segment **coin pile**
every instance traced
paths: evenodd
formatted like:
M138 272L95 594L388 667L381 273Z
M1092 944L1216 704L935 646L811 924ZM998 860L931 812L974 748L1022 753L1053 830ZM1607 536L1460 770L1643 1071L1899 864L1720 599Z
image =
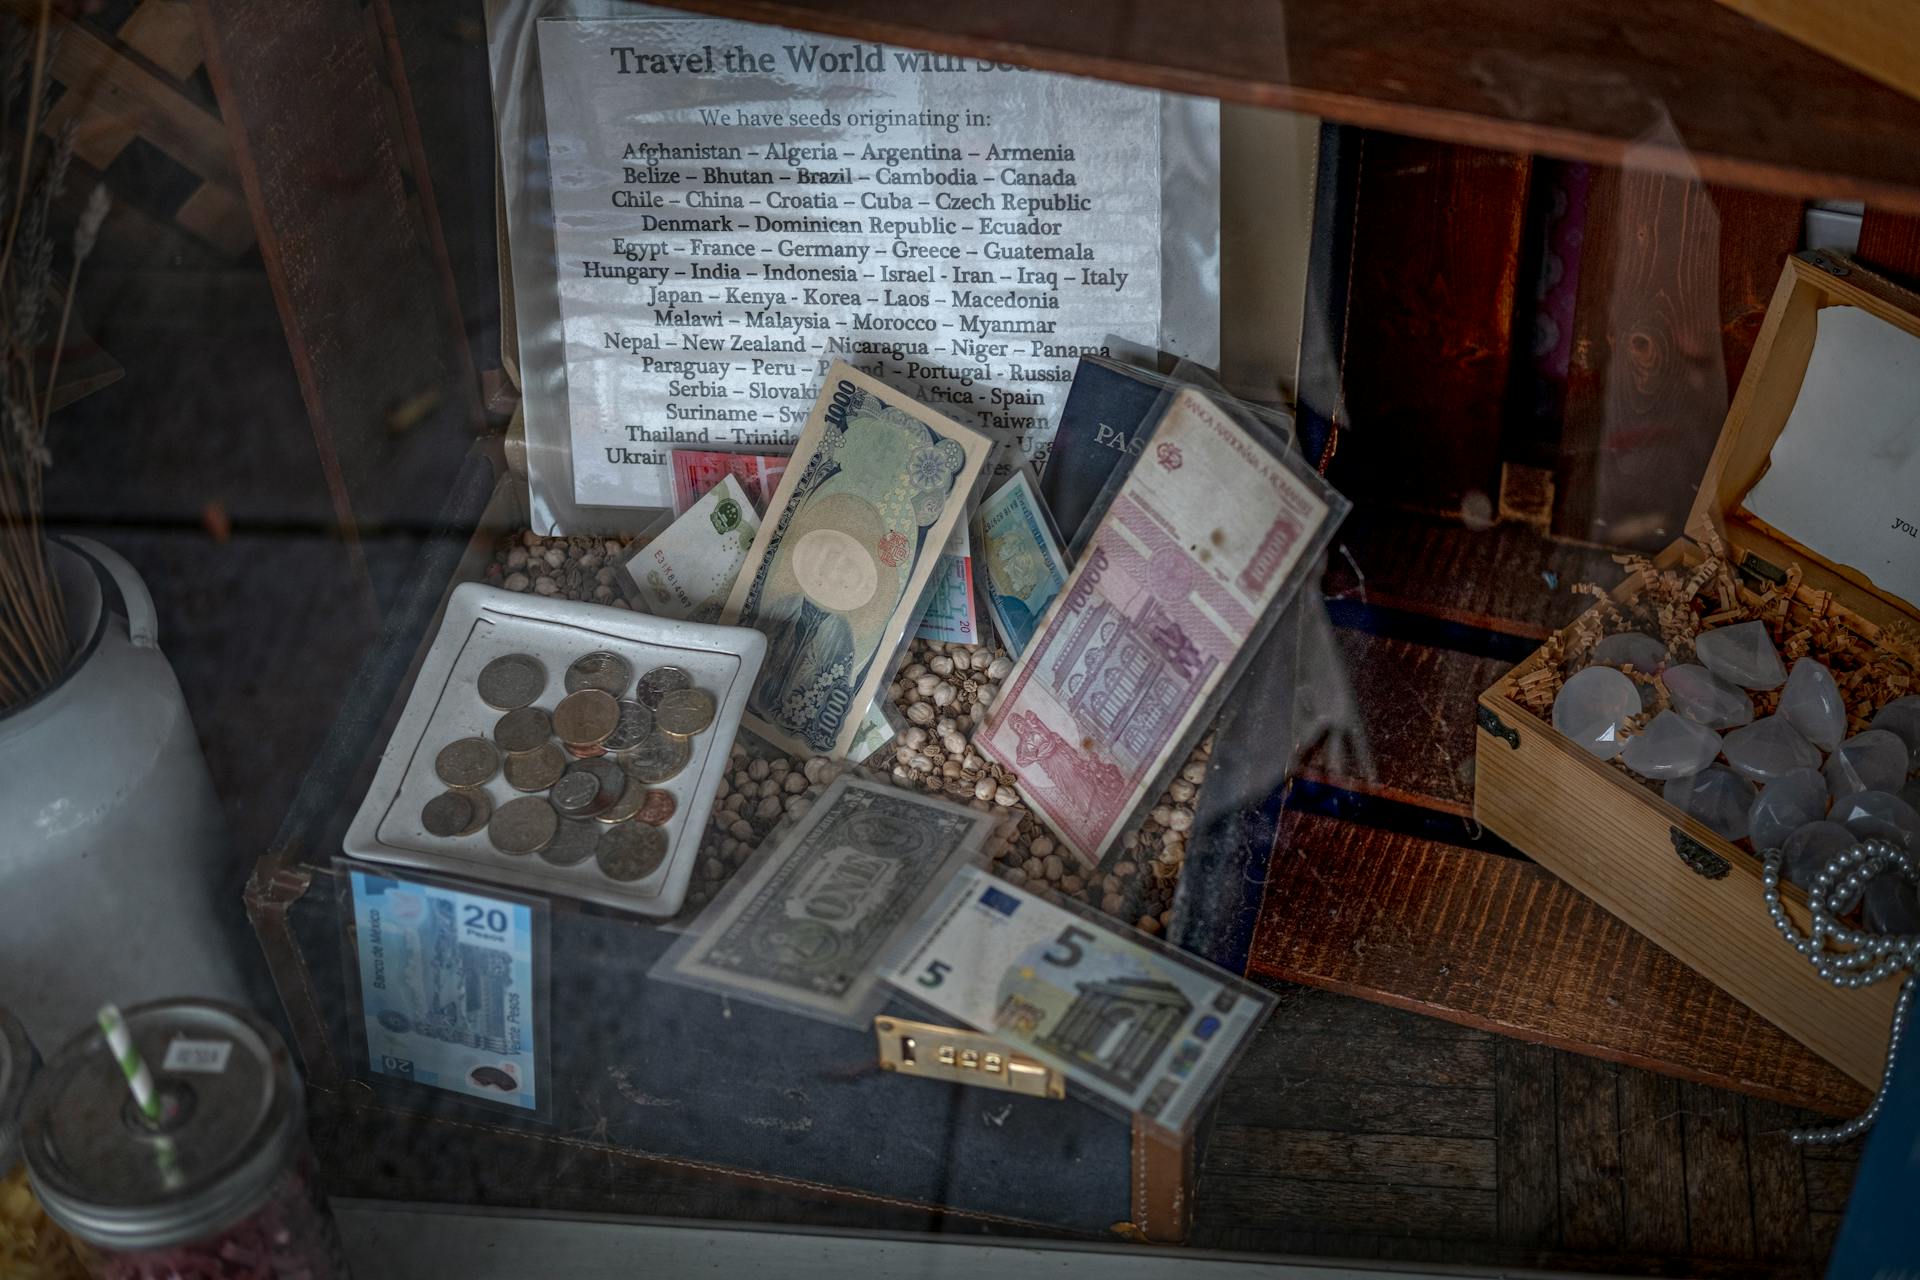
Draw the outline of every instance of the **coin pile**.
M443 838L474 835L484 828L493 847L508 856L537 855L553 866L569 867L593 860L602 874L615 881L634 882L654 873L665 859L670 844L662 828L678 809L674 795L658 786L676 777L692 759L691 740L713 724L717 702L680 667L661 666L634 679L631 664L617 653L596 650L575 660L564 673L564 694L550 712L537 704L549 683L545 665L529 654L507 654L487 664L475 681L481 701L502 712L489 737L464 737L441 748L435 759L436 774L450 788L426 803L420 816L427 833ZM495 808L483 787L497 775L521 796Z

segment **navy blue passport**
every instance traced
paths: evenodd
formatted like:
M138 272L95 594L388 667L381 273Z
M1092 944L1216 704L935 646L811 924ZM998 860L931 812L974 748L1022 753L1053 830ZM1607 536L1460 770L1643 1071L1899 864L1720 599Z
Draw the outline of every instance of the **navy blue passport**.
M1158 419L1155 410L1164 391L1182 385L1175 379L1098 356L1080 357L1038 485L1065 547L1082 544L1083 527L1106 487L1125 478ZM1287 414L1239 401L1234 402L1291 442L1293 429Z
M1920 1275L1920 1234L1913 1225L1916 1200L1920 1195L1920 1071L1915 1062L1916 1032L1909 1026L1880 1117L1868 1139L1858 1166L1851 1196L1826 1275L1828 1280L1907 1280Z
M1124 476L1152 424L1153 411L1163 391L1172 384L1172 380L1099 357L1080 357L1038 486L1065 546L1073 544L1085 519L1117 468Z

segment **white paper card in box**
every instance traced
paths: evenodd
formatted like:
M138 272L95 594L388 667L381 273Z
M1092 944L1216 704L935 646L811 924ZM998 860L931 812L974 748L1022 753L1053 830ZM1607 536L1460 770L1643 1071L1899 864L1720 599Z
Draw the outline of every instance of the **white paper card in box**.
M1769 469L1744 500L1746 510L1830 562L1863 572L1882 590L1908 601L1920 601L1920 340L1856 306L1830 306L1818 311L1815 342L1795 404L1770 454Z
M657 918L675 915L683 903L718 783L725 770L748 691L765 657L765 637L750 629L683 622L587 604L549 599L468 583L452 592L443 620L381 759L373 784L349 828L343 849L349 855L602 903ZM480 699L476 682L479 671L496 658L515 653L532 655L546 667L547 687L534 704L550 711L563 694L566 668L576 659L596 649L614 652L629 661L635 678L659 666L680 666L717 701L714 722L690 741L692 755L684 770L659 786L676 798L675 814L664 826L669 853L658 869L635 883L613 882L601 873L592 857L572 867L553 866L536 855L510 856L495 850L484 828L471 836L438 838L425 831L420 810L446 787L435 772L435 755L448 743L469 736L488 737L501 712ZM520 797L498 774L484 787L494 809Z

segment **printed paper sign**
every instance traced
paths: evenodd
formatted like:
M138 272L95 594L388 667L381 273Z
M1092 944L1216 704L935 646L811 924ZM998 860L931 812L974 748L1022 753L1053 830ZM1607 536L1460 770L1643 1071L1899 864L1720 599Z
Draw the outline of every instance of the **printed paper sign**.
M836 357L993 437L999 456L1041 459L1079 354L1107 352L1107 336L1157 347L1160 321L1160 96L1147 91L963 58L734 23L694 19L552 20L539 25L576 501L588 505L665 507L675 496L669 454L677 448L762 451L793 446L830 364Z

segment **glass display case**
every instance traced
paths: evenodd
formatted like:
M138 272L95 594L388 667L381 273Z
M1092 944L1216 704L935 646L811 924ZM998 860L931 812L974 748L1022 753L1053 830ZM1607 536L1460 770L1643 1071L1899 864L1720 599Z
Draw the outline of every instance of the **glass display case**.
M1181 5L560 0L110 0L6 17L8 436L0 457L0 803L19 837L0 857L0 1018L39 1050L0 1258L76 1275L91 1220L75 1187L134 1187L157 1222L241 1069L271 1076L279 1165L222 1188L296 1178L304 1244L194 1263L382 1275L693 1267L698 1248L732 1264L832 1268L1272 1266L1806 1276L1915 1264L1894 1206L1912 1198L1915 1084L1899 1048L1920 952L1920 632L1913 396L1920 373L1919 21L1742 0L1687 0L1644 15L1594 3L1206 0ZM129 1088L83 1143L34 1142L34 1100L63 1097ZM245 1068L216 1035L139 1028L243 1025Z

